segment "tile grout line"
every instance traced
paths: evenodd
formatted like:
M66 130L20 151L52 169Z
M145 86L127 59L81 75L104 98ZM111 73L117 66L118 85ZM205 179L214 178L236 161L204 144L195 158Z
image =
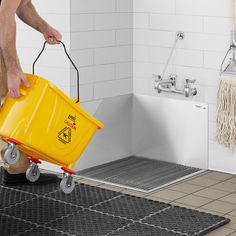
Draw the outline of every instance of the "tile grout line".
M197 196L199 195L194 195L194 193L210 188L213 186L216 186L214 185L220 184L231 179L231 178L228 179L220 181L219 182L209 186L204 186L206 187L199 185L196 186L204 187L200 190L197 190L191 193L187 194L184 196L171 201L168 203L174 203L175 201L180 199L191 195ZM198 209L203 206L218 200L223 197L215 198L217 199L212 199L205 197L206 198L210 200L209 202L200 206L199 206L196 208L194 209ZM231 194L236 192L236 191L232 192L228 192L230 193L224 196L225 197ZM176 192L184 193L185 192L177 191ZM185 183L186 183L186 181L182 182ZM195 185L197 184L192 184ZM174 191L176 190L171 190ZM196 178L198 178L197 176ZM233 178L235 177L231 177Z

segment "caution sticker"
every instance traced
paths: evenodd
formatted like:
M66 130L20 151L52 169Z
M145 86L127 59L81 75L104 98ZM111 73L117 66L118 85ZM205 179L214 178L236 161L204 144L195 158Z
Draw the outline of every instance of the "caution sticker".
M71 129L70 127L66 127L64 128L58 133L58 137L59 141L60 141L65 144L67 144L71 142Z

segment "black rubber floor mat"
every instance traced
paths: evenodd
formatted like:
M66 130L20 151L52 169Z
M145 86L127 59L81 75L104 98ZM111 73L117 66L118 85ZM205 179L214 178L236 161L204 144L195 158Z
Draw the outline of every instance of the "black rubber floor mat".
M16 234L21 233L32 228L33 228L37 227L35 225L30 223L31 222L26 222L22 220L13 218L11 217L0 214L0 235L3 236L11 236Z
M8 188L0 187L0 212L2 212L4 208L7 208L18 203L19 203L23 201L31 200L32 198L36 198L36 195L30 194L31 193L26 193L14 190L15 189L9 190Z
M209 232L220 226L229 222L229 220L223 217L218 216L198 211L177 206L174 206L164 211L146 218L142 222L154 225L160 227L165 228L187 235L198 235L196 236L204 235Z
M60 186L60 182L61 180L62 179L58 178L55 183L47 183L43 184L33 183L30 182L27 184L8 185L4 185L3 181L4 177L4 171L3 167L0 167L0 186L8 187L9 188L16 189L35 194L39 195L43 195L51 192L59 190Z
M143 198L136 197L128 195L125 195L108 202L103 203L91 208L91 209L99 211L106 213L112 214L116 216L125 217L129 219L138 220L143 218L155 212L157 212L163 209L165 209L171 206L172 205L164 203L158 202L157 202Z
M40 227L35 228L16 235L14 236L74 236L74 234L70 234L61 232L54 230L43 227L40 226Z
M22 192L22 190L0 186L0 236L18 236L22 235L43 236L88 236L99 235L150 236L170 236L174 235L199 236L203 235L229 222L226 218L176 206L133 196L128 195L83 184L77 184L73 193L69 195L65 195L59 190L49 193L53 186L28 185Z
M43 195L47 194L51 192L58 191L60 188L60 179L59 179L54 183L50 183L42 184L32 183L20 185L15 186L11 186L9 187L13 188L27 192L32 193L39 195Z
M80 208L66 203L53 200L42 197L37 197L39 198L35 199L25 202L16 205L6 209L5 212L7 215L12 216L19 218L39 224L44 224L51 221L59 218L74 213L72 212L77 212Z
M4 175L4 170L2 166L0 168L0 185L3 185Z
M139 223L135 223L133 224L129 224L128 226L113 232L107 235L114 236L177 236L178 234L172 232L164 229L160 229L160 228L144 224Z
M69 203L71 203L79 206L88 207L93 206L93 205L121 195L121 193L116 192L99 188L93 186L89 186L84 184L79 184L71 194L64 194L63 192L59 191L46 195L46 196Z
M123 219L119 217L108 216L108 215L91 211L87 210L83 210L76 213L65 218L60 219L46 224L46 226L52 227L52 228L60 230L64 232L67 232L81 236L95 236L104 235L118 228L122 228L123 227L130 223L131 223L131 221Z
M103 182L121 186L133 189L137 189L141 191L148 192L152 191L174 181L201 171L203 171L199 169L177 164L168 162L155 160L142 157L131 156L127 158L122 159L80 171L77 174L83 177Z

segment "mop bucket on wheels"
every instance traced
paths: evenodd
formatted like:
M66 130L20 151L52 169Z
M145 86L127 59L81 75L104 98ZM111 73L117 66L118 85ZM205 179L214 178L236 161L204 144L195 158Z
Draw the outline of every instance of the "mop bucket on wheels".
M38 164L42 160L62 166L64 172L64 176L60 185L62 192L69 193L73 191L75 184L71 175L74 174L72 169L75 163L79 158L81 154L88 144L97 129L103 128L103 124L88 114L80 107L79 100L79 72L66 51L65 45L61 42L67 55L75 68L77 72L77 77L78 99L72 100L50 82L38 76L34 75L34 65L45 48L46 42L45 42L42 50L33 65L33 74L25 74L30 83L30 87L26 88L22 86L20 89L21 97L17 99L13 99L8 96L5 101L0 112L0 135L3 140L9 144L4 154L4 161L10 165L17 162L20 155L19 150L27 154L31 163L26 173L27 179L32 182L37 181L40 175Z

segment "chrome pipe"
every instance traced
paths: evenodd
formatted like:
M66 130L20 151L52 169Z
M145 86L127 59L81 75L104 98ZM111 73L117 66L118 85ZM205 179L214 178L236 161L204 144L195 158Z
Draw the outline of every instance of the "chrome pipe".
M176 37L173 45L169 56L166 63L164 68L163 71L160 76L161 78L162 79L163 79L166 72L167 68L169 64L173 54L176 47L176 45L178 41L179 40L183 40L185 36L184 33L185 32L179 31L178 31L176 35Z

